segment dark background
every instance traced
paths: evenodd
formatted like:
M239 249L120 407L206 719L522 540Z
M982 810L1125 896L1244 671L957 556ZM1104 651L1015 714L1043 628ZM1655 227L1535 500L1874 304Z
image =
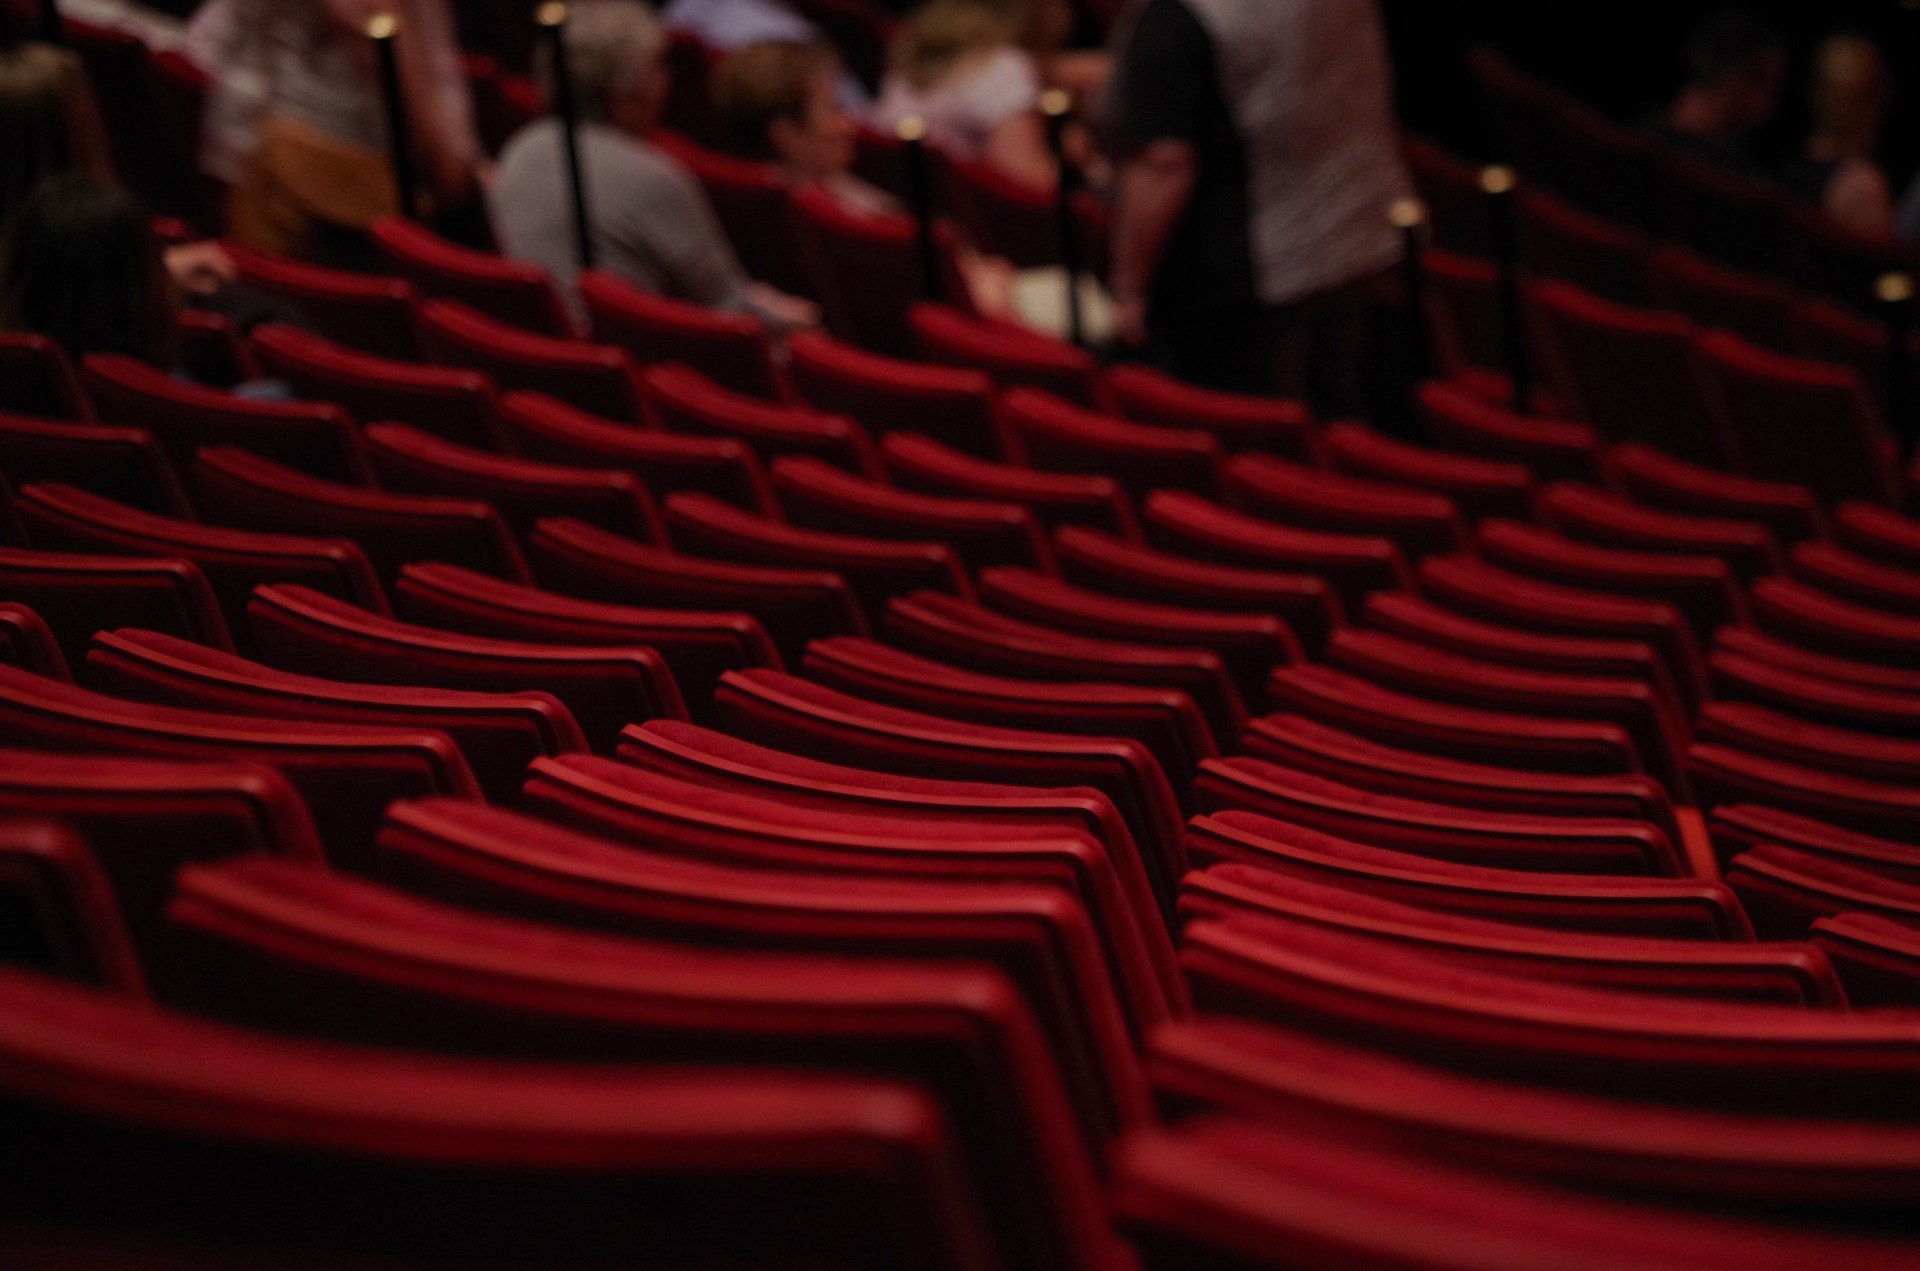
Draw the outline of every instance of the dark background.
M1383 0L1400 82L1400 109L1408 127L1475 158L1493 158L1460 55L1476 43L1487 43L1507 53L1518 65L1561 85L1623 123L1641 121L1670 95L1681 71L1681 51L1691 25L1717 5L1698 0ZM1890 120L1883 160L1901 185L1920 162L1920 0L1750 0L1748 7L1771 14L1793 33L1797 61L1780 120L1765 142L1775 151L1792 146L1805 131L1804 72L1806 55L1823 36L1848 27L1875 35L1889 56L1898 95Z

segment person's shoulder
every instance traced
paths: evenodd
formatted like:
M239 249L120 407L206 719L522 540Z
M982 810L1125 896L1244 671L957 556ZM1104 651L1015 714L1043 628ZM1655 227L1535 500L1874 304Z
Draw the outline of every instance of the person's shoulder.
M1032 107L1039 95L1041 84L1040 70L1032 55L1013 45L1002 45L981 51L957 67L943 87L955 98L973 107L1001 113L1014 113Z

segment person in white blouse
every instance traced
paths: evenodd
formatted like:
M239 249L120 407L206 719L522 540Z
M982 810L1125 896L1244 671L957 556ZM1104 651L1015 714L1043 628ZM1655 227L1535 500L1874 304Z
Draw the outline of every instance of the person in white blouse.
M1038 107L1043 88L1055 78L1060 50L1071 30L1072 12L1065 0L930 0L907 19L895 44L875 112L876 123L890 131L909 117L922 120L928 141L958 158L981 161L1034 188L1051 189L1057 177ZM1076 58L1073 73L1082 80L1098 79L1099 69L1087 71Z

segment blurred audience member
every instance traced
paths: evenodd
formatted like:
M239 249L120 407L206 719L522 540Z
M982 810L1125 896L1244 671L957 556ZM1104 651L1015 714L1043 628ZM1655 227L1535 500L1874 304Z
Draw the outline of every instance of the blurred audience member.
M149 213L135 197L114 182L82 173L66 173L41 182L17 206L0 235L0 330L37 332L56 341L75 359L96 353L123 354L171 371L178 361L178 294L169 277Z
M1789 57L1785 36L1774 23L1746 9L1728 8L1709 14L1695 29L1687 44L1683 83L1656 130L1669 141L1701 157L1737 171L1752 173L1755 169L1752 138L1775 115L1788 77Z
M771 40L750 44L726 58L715 79L714 92L723 134L730 149L740 156L777 166L792 184L817 186L831 194L849 211L894 215L904 210L892 196L852 174L858 126L835 90L843 67L831 47L812 41Z
M51 177L74 174L107 179L112 171L107 140L83 65L71 50L32 42L0 48L0 224L4 224L37 186ZM206 300L232 284L236 272L229 256L216 242L201 242L171 246L162 255L174 284L186 295Z
M875 114L877 123L891 131L907 118L918 118L925 124L927 140L959 158L984 161L1029 186L1051 189L1057 177L1038 106L1050 63L1071 31L1072 11L1066 0L930 0L908 18L895 43Z
M214 34L222 44L205 52L215 69L216 87L208 118L206 168L231 183L230 232L234 240L260 250L324 262L355 263L363 252L359 234L377 218L400 210L387 150L386 113L367 27L376 16L393 15L402 86L422 180L438 211L470 203L482 158L448 0L229 0L228 22Z
M710 49L729 52L764 42L811 44L822 40L814 25L783 0L670 0L660 14L666 28L695 36ZM868 92L845 68L839 68L834 77L835 90L843 106L856 113L864 113L872 106Z
M1878 152L1891 98L1891 82L1883 53L1869 37L1845 33L1825 40L1816 52L1812 65L1809 99L1813 120L1812 130L1800 155L1782 171L1782 180L1794 194L1823 209L1830 218L1861 234L1884 237L1895 231L1894 197L1888 178L1878 163Z
M814 305L747 279L696 179L644 138L656 123L669 86L663 59L665 32L649 8L637 0L602 0L574 8L566 27L566 48L581 120L580 137L597 267L647 291L715 308L751 311L778 327L809 326L818 320ZM541 265L570 296L578 269L561 124L550 118L528 125L503 150L491 197L497 235L506 254ZM551 83L551 65L541 65L543 79Z
M1375 0L1145 0L1120 35L1110 103L1118 166L1112 273L1117 335L1126 343L1151 343L1170 372L1222 389L1307 396L1324 415L1356 411L1369 306L1403 251L1388 217L1390 205L1411 192L1400 154L1384 32Z

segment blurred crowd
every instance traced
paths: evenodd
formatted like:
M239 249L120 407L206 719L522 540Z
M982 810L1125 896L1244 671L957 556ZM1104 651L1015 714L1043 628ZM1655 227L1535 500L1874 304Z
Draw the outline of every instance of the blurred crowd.
M598 266L647 291L760 317L777 333L819 323L816 305L747 275L698 182L658 131L672 85L670 33L693 35L717 58L711 81L720 144L858 217L897 218L909 209L854 171L861 128L890 133L911 120L931 147L1044 195L1062 171L1041 110L1045 96L1062 93L1072 115L1063 145L1080 183L1107 206L1111 228L1095 335L1203 385L1305 396L1329 414L1354 408L1368 313L1390 298L1403 245L1387 209L1408 194L1378 0L1130 0L1098 38L1070 0L928 0L902 13L878 83L861 81L803 11L779 0L574 0L565 29ZM450 0L206 0L187 22L129 0L61 0L69 16L122 29L200 66L211 79L201 166L222 192L226 240L258 250L346 267L365 265L365 228L400 205L387 153L388 116L366 30L373 17L394 16L401 97L431 220L449 233L546 267L565 294L577 270L563 136L552 117L533 119L492 155L481 143ZM232 266L216 243L160 243L138 204L111 182L98 115L73 55L26 41L0 51L0 327L52 332L76 353L112 349L167 363L169 311L182 304L235 304ZM1688 45L1683 87L1651 127L1718 164L1773 179L1862 234L1895 234L1903 209L1875 158L1891 94L1886 58L1867 38L1839 33L1818 48L1805 89L1814 124L1801 149L1764 173L1751 144L1789 92L1786 39L1763 19L1733 9L1711 16ZM1012 264L962 243L957 254L967 298L985 316L1021 321ZM1920 191L1905 207L1906 231L1920 236ZM550 92L555 68L543 57L535 70Z

